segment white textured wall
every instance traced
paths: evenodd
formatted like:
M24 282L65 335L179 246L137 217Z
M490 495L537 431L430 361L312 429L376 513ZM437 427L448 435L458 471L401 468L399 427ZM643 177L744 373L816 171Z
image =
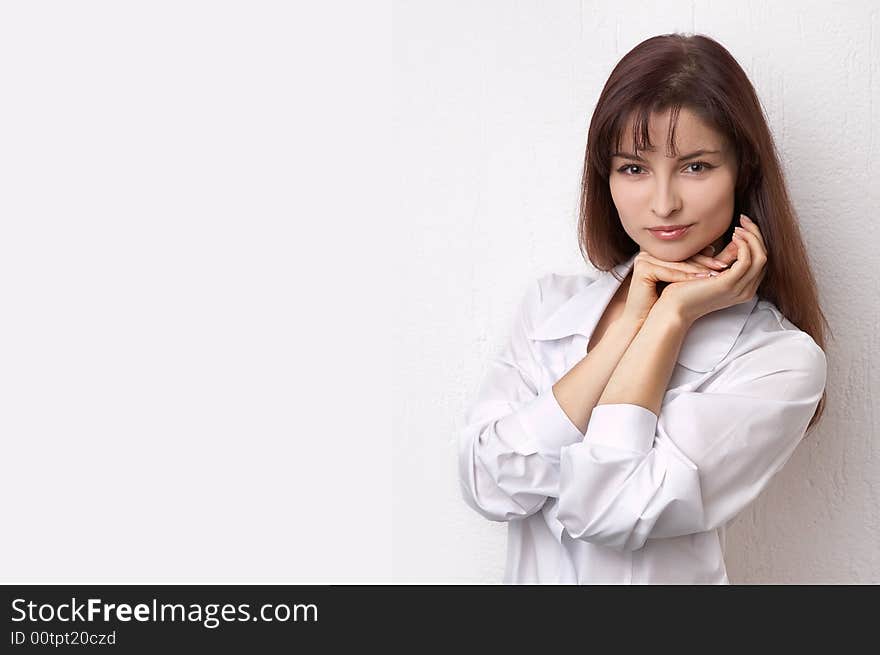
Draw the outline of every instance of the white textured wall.
M404 246L398 266L394 346L393 570L395 582L497 583L502 579L507 526L487 521L465 506L457 489L455 441L466 406L478 387L488 357L504 344L516 304L533 278L548 272L571 273L586 270L576 245L576 201L587 128L599 92L618 59L646 37L674 31L705 34L719 40L737 58L754 83L770 120L819 282L822 302L836 338L828 344L828 406L822 424L800 447L772 486L730 527L728 565L733 583L880 583L880 476L876 414L870 392L878 390L878 292L880 221L880 94L880 3L870 0L839 2L668 2L632 3L561 1L553 2L396 2L393 15L394 119L398 161L396 226Z

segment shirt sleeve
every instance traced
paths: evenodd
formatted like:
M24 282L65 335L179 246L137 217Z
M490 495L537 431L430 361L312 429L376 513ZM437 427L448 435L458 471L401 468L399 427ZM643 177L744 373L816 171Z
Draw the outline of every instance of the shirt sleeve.
M466 503L488 520L503 521L526 517L538 511L549 497L558 497L560 448L583 440L583 435L562 410L550 387L540 392L535 380L538 364L528 335L541 300L540 280L535 281L520 303L508 341L500 353L490 359L487 372L465 416L464 425L458 436L458 464L461 492Z
M783 342L771 342L729 361L705 391L684 391L663 404L659 417L644 407L625 403L599 405L593 410L584 440L562 448L558 518L571 537L625 551L639 549L651 538L666 538L712 530L730 521L759 496L790 457L801 440L825 389L826 355L808 335L801 333Z

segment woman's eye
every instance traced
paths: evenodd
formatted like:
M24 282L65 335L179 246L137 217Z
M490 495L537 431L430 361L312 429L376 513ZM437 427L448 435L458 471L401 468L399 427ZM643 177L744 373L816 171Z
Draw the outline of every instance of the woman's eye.
M696 166L702 167L700 170L696 171L691 171L694 172L703 172L703 170L707 170L712 167L704 162L693 162L689 164L688 163L687 167Z
M686 169L690 169L690 172L697 174L703 172L714 167L705 162L692 162L686 165ZM632 169L641 169L641 166L632 164L627 164L618 169L618 172L622 173L628 176L637 176L640 174L628 172ZM698 169L693 171L692 167L701 167Z

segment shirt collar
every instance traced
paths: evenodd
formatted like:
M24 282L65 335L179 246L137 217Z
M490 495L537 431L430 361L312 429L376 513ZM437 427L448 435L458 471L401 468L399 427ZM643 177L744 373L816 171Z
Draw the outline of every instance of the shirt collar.
M601 316L624 279L633 267L636 254L633 254L628 260L609 271L600 272L599 276L583 289L572 296L535 327L531 334L532 340L551 340L579 334L589 339ZM705 315L696 320L688 330L679 352L678 363L693 371L706 372L713 370L731 350L758 300L755 293L751 298L743 302ZM615 278L611 271L616 271L621 281Z

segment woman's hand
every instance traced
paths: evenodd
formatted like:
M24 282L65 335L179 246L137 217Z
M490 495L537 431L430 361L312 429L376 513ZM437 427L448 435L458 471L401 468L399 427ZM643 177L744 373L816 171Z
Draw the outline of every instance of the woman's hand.
M701 273L706 274L715 270L701 263L689 261L677 262L670 262L658 259L644 251L640 251L635 258L624 310L622 319L642 324L661 295L657 292L657 283L664 283L683 282L687 280L696 280L696 275Z
M722 251L724 255L732 247L736 247L736 259L729 269L720 271L716 276L696 280L693 275L687 280L675 281L666 287L657 303L658 308L662 307L662 311L670 311L690 324L705 314L746 301L755 294L766 272L767 252L760 230L756 224L743 215L741 221L744 227L737 227L731 244Z
M726 270L737 258L738 247L736 242L732 241L717 254L714 253L714 247L710 245L705 248L699 253L684 261L692 261L696 263L701 264L717 271Z

